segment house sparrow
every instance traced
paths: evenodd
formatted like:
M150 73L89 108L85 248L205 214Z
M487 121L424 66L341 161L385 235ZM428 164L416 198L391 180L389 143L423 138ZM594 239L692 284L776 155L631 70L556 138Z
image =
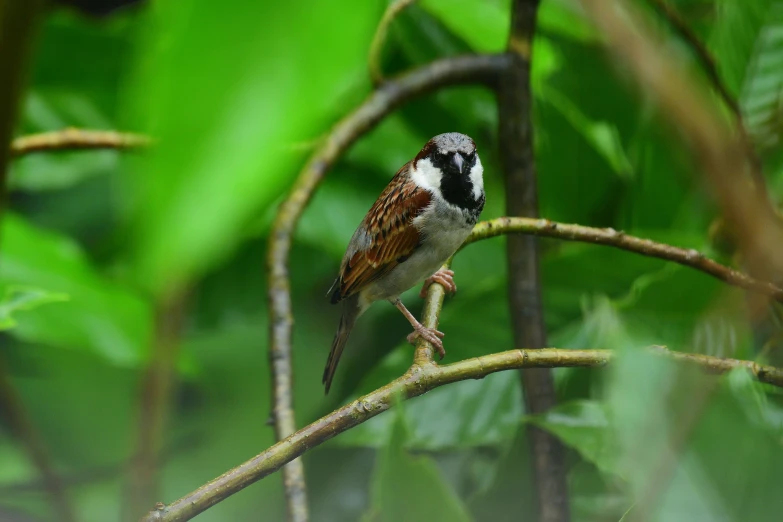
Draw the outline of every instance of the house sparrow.
M443 333L424 326L409 312L399 298L400 294L424 280L421 296L432 282L442 283L451 294L456 290L451 270L440 270L443 263L456 252L471 232L484 206L483 169L473 140L464 134L446 133L431 138L414 159L403 165L371 208L351 238L341 264L339 275L329 291L331 304L342 302L343 308L340 324L334 339L323 376L323 382L328 393L339 359L357 318L375 301L386 299L398 308L415 329L407 338L412 344L419 336L431 343L442 358L445 354L442 341Z

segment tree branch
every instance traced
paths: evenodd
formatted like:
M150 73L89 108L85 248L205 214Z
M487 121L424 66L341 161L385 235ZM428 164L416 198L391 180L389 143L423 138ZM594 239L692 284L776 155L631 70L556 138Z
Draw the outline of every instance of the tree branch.
M136 453L131 463L128 482L125 520L134 520L140 510L154 504L159 494L159 464L166 422L169 415L171 398L176 372L176 363L185 304L185 292L178 292L162 299L155 309L155 325L156 329L152 354L139 388L140 396Z
M665 0L646 0L654 9L691 48L705 73L724 102L740 121L742 117L739 104L733 97L718 71L717 65L712 54L673 6Z
M434 364L414 365L402 376L387 385L359 398L303 428L249 460L169 505L152 511L142 518L140 522L180 522L188 520L257 481L271 474L311 449L391 408L398 397L407 400L448 384L470 379L479 379L500 371L528 368L583 367L601 367L610 362L613 356L609 350L574 350L546 348L542 349L518 349L470 359L443 366ZM682 362L699 366L709 373L723 373L736 368L745 368L759 381L783 388L783 369L759 365L753 362L691 354L683 354L658 348L654 351Z
M671 127L680 134L698 162L720 206L726 222L744 255L750 273L763 280L778 281L783 275L783 258L779 249L783 241L783 226L761 184L749 182L748 173L753 171L753 163L743 142L709 102L711 97L679 59L664 51L665 47L653 37L630 3L617 0L580 0L587 14L606 36L608 49L633 77L639 87L651 95L658 104Z
M754 167L751 172L755 183L764 188L766 184L762 174L762 163L756 152L752 141L744 124L744 120L739 103L732 95L721 77L715 60L712 54L673 6L665 0L647 0L653 8L691 48L709 80L723 101L735 116L737 128L747 152L748 157Z
M45 151L91 149L132 149L145 147L151 144L152 140L146 136L130 133L124 133L113 131L87 130L71 128L61 130L19 137L12 142L10 149L11 155L17 157L36 152Z
M370 74L373 85L378 86L385 81L381 65L383 45L386 39L390 25L395 17L408 6L417 0L396 0L388 5L377 28L371 43L368 62Z
M511 26L507 48L511 62L501 80L498 91L499 135L499 153L505 176L506 210L508 214L534 218L539 216L537 178L534 159L530 67L539 0L513 0ZM542 302L539 263L539 245L536 236L509 236L507 243L507 259L509 274L509 306L515 345L539 348L547 345ZM530 423L527 427L540 522L566 522L570 519L566 472L562 445L554 435ZM521 371L522 388L527 414L540 414L557 404L552 373L548 368Z
M0 411L3 415L12 434L26 452L30 461L37 469L40 475L41 482L49 496L55 520L63 522L73 522L75 518L72 506L62 480L52 465L49 453L39 431L35 427L25 408L21 398L11 382L5 363L0 358Z
M597 228L554 222L544 219L537 219L513 217L503 217L478 223L462 248L476 241L509 233L517 233L610 246L638 254L670 261L705 273L730 285L760 293L783 303L783 289L770 282L758 280L744 273L718 263L694 249L685 249L632 236L610 228Z
M293 233L300 217L315 190L331 166L351 145L400 105L409 100L448 85L471 84L494 85L500 72L507 65L507 57L500 55L485 56L466 56L440 60L421 67L386 82L376 90L353 112L337 123L326 139L305 165L285 202L281 205L271 231L268 255L268 293L270 316L270 344L269 353L273 387L273 417L277 439L282 440L296 429L291 391L292 374L291 359L292 317L288 263ZM306 520L306 498L303 468L299 460L284 468L284 480L290 515L298 521Z

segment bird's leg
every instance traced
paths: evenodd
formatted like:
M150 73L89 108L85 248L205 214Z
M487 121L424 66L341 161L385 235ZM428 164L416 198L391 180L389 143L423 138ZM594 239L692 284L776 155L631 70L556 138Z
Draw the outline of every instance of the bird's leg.
M402 313L414 328L414 332L408 335L407 339L411 344L415 344L416 339L420 337L432 344L435 349L438 353L441 360L445 355L445 350L441 339L445 334L433 328L429 328L421 324L408 310L399 298L395 298L392 302Z
M419 295L422 299L426 297L428 288L435 282L436 282L444 286L446 292L452 295L458 290L453 278L454 274L453 270L441 268L438 271L428 278L425 281Z

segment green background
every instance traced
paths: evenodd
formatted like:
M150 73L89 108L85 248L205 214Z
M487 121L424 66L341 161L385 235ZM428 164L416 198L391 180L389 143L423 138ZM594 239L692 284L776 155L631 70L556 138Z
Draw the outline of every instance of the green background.
M181 0L150 2L95 20L63 8L47 16L37 44L17 135L74 127L135 131L151 135L157 142L150 150L37 153L12 161L9 208L2 222L0 257L0 355L84 522L119 520L128 465L135 449L141 376L151 354L155 307L176 288L188 287L172 411L165 430L161 500L172 501L271 445L265 262L267 236L275 210L310 153L337 120L358 105L371 91L366 55L386 3L361 0L294 2ZM775 359L776 310L754 331L747 322L743 293L694 270L600 246L546 240L542 242L543 297L550 344L562 348L608 348L618 352L618 361L606 370L562 369L554 371L560 405L544 417L526 418L516 371L437 389L328 442L305 455L312 521L532 521L534 494L524 427L533 421L565 442L574 521L617 521L648 492L661 461L671 454L674 463L655 501L655 521L778 521L783 510L783 402L780 392L738 372L715 379L645 353L642 347L661 343L674 350L759 360ZM605 55L600 38L570 0L542 0L533 62L534 122L542 217L617 230L701 251L731 264L731 252L719 252L707 233L717 214L680 137L663 123L650 101L635 94ZM503 181L498 162L496 104L492 93L480 87L449 88L407 104L362 138L330 172L301 220L291 257L296 417L299 427L402 374L411 363L407 323L393 307L380 302L361 318L348 346L329 396L324 397L320 377L340 312L324 298L352 232L393 173L434 134L458 130L475 138L485 169L486 219L503 215ZM671 0L716 58L721 76L742 107L776 203L783 194L783 2L776 0ZM503 51L509 27L509 0L422 0L394 20L383 55L384 69L393 74L450 54ZM450 362L513 348L508 318L504 239L475 243L457 256L454 267L460 292L445 303L441 323ZM36 480L37 472L0 416L0 520L25 513L35 520L52 520L44 490L20 487ZM281 477L274 474L209 510L197 520L285 520ZM691 49L639 0L672 55L700 71ZM421 309L416 288L403 297L415 314Z

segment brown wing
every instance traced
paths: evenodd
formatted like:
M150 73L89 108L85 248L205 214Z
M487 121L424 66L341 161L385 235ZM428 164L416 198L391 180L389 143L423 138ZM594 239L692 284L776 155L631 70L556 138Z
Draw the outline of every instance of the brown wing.
M431 194L418 186L409 178L409 163L401 168L371 208L353 238L346 253L331 301L335 303L357 292L370 283L390 271L409 257L420 243L419 231L413 224L413 220L430 204Z

